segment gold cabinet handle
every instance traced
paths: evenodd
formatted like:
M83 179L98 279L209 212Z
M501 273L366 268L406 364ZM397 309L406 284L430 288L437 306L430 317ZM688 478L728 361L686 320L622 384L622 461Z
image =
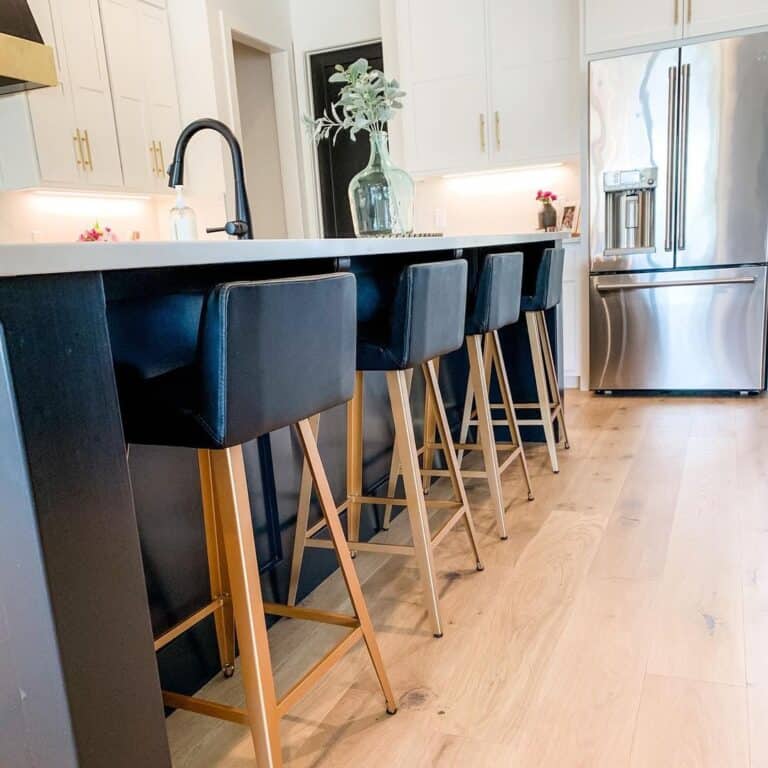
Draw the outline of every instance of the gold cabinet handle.
M496 147L497 151L501 151L501 118L500 113L497 109L495 112L495 129Z
M692 23L693 19L693 0L688 0L688 10L687 21L689 24Z
M152 166L152 171L153 175L157 175L157 164L156 145L154 139L149 147L149 150L151 158Z
M92 172L94 167L93 162L91 148L88 131L86 128L83 132L83 140L85 144L86 152L86 159L83 164Z
M162 141L158 141L159 160L158 171L158 175L162 177L165 172L165 167L164 154L163 150Z
M78 167L84 166L81 131L80 133L79 127L73 136L73 140L75 144L76 150L76 163Z
M481 150L484 154L486 151L486 116L483 112L480 115L480 142Z
M674 0L674 25L677 26L680 21L680 0Z

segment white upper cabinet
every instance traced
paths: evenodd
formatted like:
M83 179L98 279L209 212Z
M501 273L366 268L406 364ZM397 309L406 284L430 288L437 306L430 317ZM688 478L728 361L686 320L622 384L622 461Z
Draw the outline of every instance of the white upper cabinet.
M626 3L615 0L584 0L584 26L585 54L590 55L644 45L670 42L675 43L683 39L703 35L731 33L768 24L768 0L648 0L638 3Z
M150 139L155 142L158 173L155 179L155 187L160 191L168 191L166 173L181 127L174 63L172 52L167 13L142 2L140 15L141 21L141 44L145 54L145 81L147 85L147 102L149 110Z
M690 36L731 32L758 26L768 25L768 2L764 0L719 0L680 0L686 3L686 35Z
M58 0L54 8L54 17L61 31L60 39L75 116L75 137L79 129L78 153L83 173L82 178L88 185L104 187L120 187L123 181L115 127L103 40L101 32L99 9L97 0ZM31 100L37 94L30 94Z
M554 160L561 160L577 154L579 130L578 86L579 76L577 5L573 0L543 0L534 4L527 0L394 0L397 59L400 79L407 94L403 116L404 163L411 172L420 175L473 171Z
M640 2L622 2L615 0L584 0L584 25L585 53L590 54L648 44L680 40L683 35L684 4L689 0L644 0ZM723 0L712 0L717 3Z
M31 0L30 6L44 40L55 48L59 86L4 98L0 111L3 133L6 139L0 151L0 163L5 169L0 183L4 189L39 186L79 188L121 188L123 183L97 0Z
M468 3L464 0L404 0L400 5L402 57L407 63L408 77L407 82L410 131L406 134L407 152L412 170L416 172L471 167L487 163L488 126L487 119L485 10L482 2Z
M488 0L488 12L490 83L492 112L489 116L491 135L491 155L494 165L514 165L559 160L566 156L578 154L579 122L578 5L570 0L541 0L533 4L528 0Z
M0 145L0 189L42 187L167 192L167 177L165 172L179 129L179 111L170 35L164 0L30 0L30 6L45 41L54 47L60 85L0 99L0 127L6 140Z
M179 132L179 114L174 67L166 11L137 0L101 0L102 19L119 141L126 187L133 190L167 192L166 162L168 154Z

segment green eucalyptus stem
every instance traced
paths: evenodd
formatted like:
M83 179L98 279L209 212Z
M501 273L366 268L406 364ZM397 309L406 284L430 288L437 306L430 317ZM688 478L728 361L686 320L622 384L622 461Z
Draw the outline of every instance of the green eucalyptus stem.
M403 105L401 100L406 94L400 88L396 80L388 80L381 71L370 68L368 60L360 58L347 68L337 65L333 74L328 81L332 83L343 83L338 99L331 106L330 115L326 109L322 117L315 119L305 116L303 120L316 143L332 137L334 144L341 131L347 131L352 141L356 140L357 133L364 131L373 134L382 132L386 124Z

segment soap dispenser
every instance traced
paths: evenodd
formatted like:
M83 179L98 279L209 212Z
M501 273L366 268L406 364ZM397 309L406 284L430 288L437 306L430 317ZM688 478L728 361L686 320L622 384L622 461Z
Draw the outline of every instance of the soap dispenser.
M198 240L198 233L196 216L194 210L186 204L183 195L183 187L180 185L175 187L176 191L176 201L170 212L171 239L179 241Z

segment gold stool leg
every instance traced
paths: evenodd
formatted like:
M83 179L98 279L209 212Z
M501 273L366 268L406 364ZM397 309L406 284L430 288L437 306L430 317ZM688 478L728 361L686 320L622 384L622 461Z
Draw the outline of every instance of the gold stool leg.
M433 467L435 450L433 445L437 426L435 410L431 398L425 390L424 415L423 442L424 449L423 466L424 470L431 470ZM429 493L431 482L431 477L425 473L423 477L423 486L425 493ZM434 360L436 374L439 375L439 357Z
M508 538L505 517L505 510L494 429L489 396L490 381L486 376L480 335L466 336L466 341L469 357L470 376L477 406L478 435L483 457L485 472L496 517L499 536L503 541ZM486 348L490 349L492 345L486 340Z
M362 371L357 371L355 375L354 395L347 405L347 496L348 502L347 516L348 542L353 543L359 541L361 503L352 500L358 498L362 495L363 476L363 436L364 414L364 375Z
M258 768L282 768L278 709L270 656L255 544L242 450L240 446L210 453L215 503L221 522L232 591L233 603L240 648L240 663L244 684L249 726L251 730Z
M223 598L223 604L214 613L215 627L219 654L223 672L226 677L230 677L234 674L235 652L235 638L234 615L221 526L216 514L211 463L211 450L198 450L198 458L207 556L212 600Z
M387 710L390 714L396 713L396 703L388 679L367 607L343 531L336 507L318 449L314 433L308 421L304 420L297 423L299 434L307 461L311 470L320 503L335 550L355 614L359 620L362 633L373 665L386 700Z
M553 401L557 408L557 418L563 437L565 449L569 449L570 447L565 420L564 411L564 404L560 392L560 388L556 372L553 354L549 336L547 330L545 313L541 312L538 317L540 332L542 338L546 370Z
M494 364L507 422L511 433L512 440L520 449L519 457L528 490L528 500L533 502L534 498L531 478L518 422L514 407L509 381L497 330L488 335L486 342L492 349Z
M472 387L472 378L471 373L468 373L466 389L465 399L459 436L460 436L459 442L463 444L468 442L471 417L475 402L474 393ZM464 449L460 449L457 455L459 466L461 466L465 452Z
M413 538L415 553L423 584L425 604L436 638L443 635L437 590L435 569L427 511L422 484L406 378L404 371L387 371L386 376L395 427L395 435L397 450L401 460L407 507Z
M441 394L436 370L433 361L428 361L423 367L429 395L432 400L437 419L437 427L440 434L441 444L456 499L461 503L463 510L463 520L475 560L476 568L480 571L484 569L478 546L474 523L457 459L455 447Z
M541 420L553 472L558 474L559 468L553 426L551 416L551 408L544 361L538 321L535 312L527 312L525 314L532 357Z
M312 475L306 457L303 462L295 531L287 604L292 606L296 604L298 587L299 583L303 558L306 547L306 536L308 528L312 489ZM319 432L320 413L310 417L309 422L316 440Z
M401 473L401 464L397 449L397 441L395 440L393 446L389 477L387 491L387 498L394 498L397 488L398 479ZM392 508L392 504L387 504L385 508L382 526L383 530L388 530L391 524ZM406 372L407 389L410 395L412 386L413 370L409 368Z

